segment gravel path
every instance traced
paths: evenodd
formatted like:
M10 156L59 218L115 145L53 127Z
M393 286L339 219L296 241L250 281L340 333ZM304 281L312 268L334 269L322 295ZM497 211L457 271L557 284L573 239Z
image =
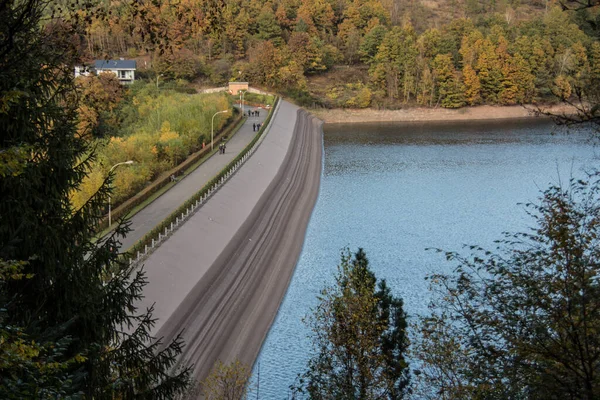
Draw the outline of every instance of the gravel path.
M275 317L292 275L303 245L306 228L318 194L322 164L322 149L321 122L304 111L283 101L262 144L241 170L194 215L147 259L145 266L149 283L144 289L146 306L155 303L155 316L158 320L154 333L168 340L184 329L185 345L183 358L195 364L194 378L199 381L205 378L217 360L228 362L237 359L247 364L252 365Z

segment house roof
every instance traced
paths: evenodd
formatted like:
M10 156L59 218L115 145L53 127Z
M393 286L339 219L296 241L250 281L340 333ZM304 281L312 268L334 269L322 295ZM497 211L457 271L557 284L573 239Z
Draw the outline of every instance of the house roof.
M101 69L105 70L108 69L136 69L136 60L96 60L94 65L96 69Z

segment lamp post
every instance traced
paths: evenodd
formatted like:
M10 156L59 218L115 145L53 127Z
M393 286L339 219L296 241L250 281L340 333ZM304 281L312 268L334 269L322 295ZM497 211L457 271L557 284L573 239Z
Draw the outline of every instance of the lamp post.
M214 114L212 118L211 125L211 152L213 149L214 129L214 119L217 114L225 113L229 111L230 110L222 110L224 111L219 111Z
M240 95L241 111L243 117L244 114L244 107L243 102L246 91L239 91Z
M108 215L109 223L108 225L109 229L112 224L111 215L111 195L109 192L108 203ZM110 174L115 167L122 165L129 165L134 163L134 161L130 160L129 161L121 162L116 164L111 167L108 174L110 175Z

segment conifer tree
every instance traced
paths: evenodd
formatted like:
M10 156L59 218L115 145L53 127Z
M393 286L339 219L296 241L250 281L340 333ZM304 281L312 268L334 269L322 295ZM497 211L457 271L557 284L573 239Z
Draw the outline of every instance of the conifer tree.
M392 295L384 280L378 283L374 274L370 269L364 250L360 249L353 255L343 252L334 285L323 290L313 316L307 321L313 332L313 342L317 353L309 362L307 372L301 376L295 389L303 393L307 393L312 399L401 399L406 393L408 382L408 365L404 357L408 344L406 332L406 315L403 310L403 301Z
M0 261L9 273L16 264L23 279L16 279L14 274L0 274L0 296L2 313L0 317L0 377L0 398L49 398L77 396L100 399L129 398L170 398L186 389L189 370L172 371L182 346L180 337L166 346L150 337L152 324L151 311L137 312L134 304L140 299L145 280L143 272L135 270L118 255L119 240L128 230L122 223L113 234L97 243L93 239L107 201L109 176L101 189L81 208L73 210L68 196L81 182L94 155L87 143L77 132L77 102L71 67L77 58L77 39L84 21L75 3L65 5L60 19L57 10L48 9L51 2L39 0L6 0L0 8L0 39L0 191ZM19 343L10 333L16 331L41 352L30 357L25 353L15 359L10 346Z
M475 66L481 85L481 94L484 101L494 104L498 102L498 96L502 89L502 66L499 60L493 44L488 39L484 39L482 45L482 49Z
M470 65L466 65L463 70L463 78L465 89L465 100L468 105L475 105L479 103L481 99L480 93L481 87L478 76Z
M446 54L442 55L438 55L433 61L434 74L435 74L437 82L439 99L442 106L446 108L458 108L465 105L464 95L465 91L461 81L457 76L450 54Z

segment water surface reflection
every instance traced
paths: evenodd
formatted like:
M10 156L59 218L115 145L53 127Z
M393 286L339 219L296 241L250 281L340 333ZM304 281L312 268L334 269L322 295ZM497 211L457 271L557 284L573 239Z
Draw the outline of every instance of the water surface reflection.
M305 366L310 349L302 319L316 303L316 297L323 286L332 282L341 249L363 247L377 276L386 279L394 292L404 298L406 310L411 315L426 313L429 296L425 275L449 270L453 267L438 254L424 249L431 248L459 250L463 244L478 244L491 248L503 231L524 230L531 222L517 203L533 201L539 196L539 190L573 176L583 176L582 168L594 165L594 148L589 139L589 132L573 132L567 135L549 122L524 121L448 124L338 124L325 126L325 159L321 191L308 230L302 254L284 301L259 357L261 399L281 399L286 397L288 387Z

